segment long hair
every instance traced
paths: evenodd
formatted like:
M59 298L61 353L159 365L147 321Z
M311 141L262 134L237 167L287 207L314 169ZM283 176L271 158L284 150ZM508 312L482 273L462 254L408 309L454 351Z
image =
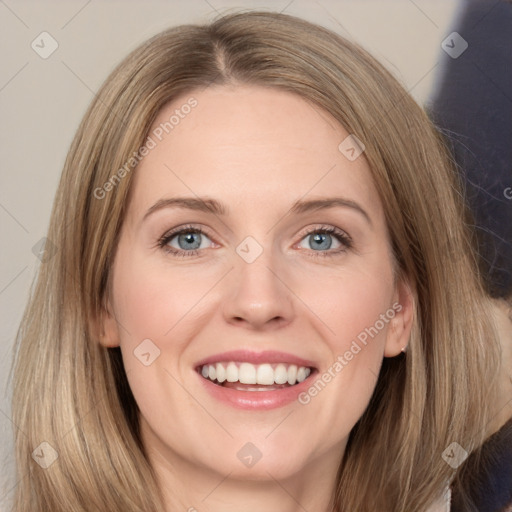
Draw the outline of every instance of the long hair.
M53 207L48 235L53 251L45 256L20 327L14 369L13 419L17 427L15 443L18 477L14 508L16 512L70 511L153 512L164 510L162 495L140 439L138 409L129 387L119 349L102 347L95 321L102 315L114 256L140 148L144 145L156 116L167 103L211 86L250 84L290 91L325 110L366 145L364 152L383 205L398 273L413 283L415 299L414 324L406 356L385 360L369 407L352 430L344 458L340 462L333 510L412 512L426 510L452 479L455 471L447 462L446 449L456 443L469 454L482 443L490 413L498 350L485 299L479 284L471 237L464 221L463 200L445 145L423 112L394 77L365 51L331 31L292 16L266 12L240 12L222 17L206 25L181 25L154 36L132 52L113 71L94 98L77 131L67 157ZM38 446L57 460L42 469L33 453Z

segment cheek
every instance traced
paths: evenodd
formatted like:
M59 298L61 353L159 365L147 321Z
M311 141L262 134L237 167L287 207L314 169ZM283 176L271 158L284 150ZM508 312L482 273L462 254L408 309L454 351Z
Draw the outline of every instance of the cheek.
M368 266L346 270L327 272L318 272L313 275L309 275L307 280L301 279L299 296L309 312L310 317L316 316L318 329L328 343L331 350L337 354L343 353L350 348L351 342L359 338L362 342L368 335L368 329L372 334L371 339L378 342L372 345L383 345L390 319L395 315L390 315L382 321L382 315L386 316L386 312L391 308L394 291L393 277L390 265L386 263L375 264L372 268ZM370 343L365 347L370 348Z
M327 346L329 355L314 382L299 398L299 403L310 408L316 421L325 424L335 425L339 432L348 432L365 410L373 392L383 358L386 336L395 312L392 306L393 288L392 274L389 266L379 265L371 271L355 270L338 274L336 278L317 275L314 281L316 287L305 287L300 295L304 302L317 318L316 331L323 333L323 339Z
M114 292L116 299L116 313L118 320L125 329L120 330L122 344L136 344L147 338L154 340L158 344L163 343L163 339L173 339L173 332L177 333L187 326L195 323L190 321L201 308L200 299L211 287L207 276L203 279L193 272L183 272L178 269L171 270L164 265L152 265L148 263L149 258L143 259L134 259L119 265L119 270L114 281Z
M149 264L149 257L138 258L136 253L117 261L113 282L115 302L115 311L119 326L120 343L124 366L131 389L143 416L156 429L167 429L185 437L185 432L180 431L181 425L186 423L197 405L188 393L177 382L183 381L183 370L179 364L189 339L193 338L201 308L198 302L212 284L193 273L171 270L164 265ZM180 412L183 422L176 423L168 411L164 412L164 408L169 408L169 404L180 404Z

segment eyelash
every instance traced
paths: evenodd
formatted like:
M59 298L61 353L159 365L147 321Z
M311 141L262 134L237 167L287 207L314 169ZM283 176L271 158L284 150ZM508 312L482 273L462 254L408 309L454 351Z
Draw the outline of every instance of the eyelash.
M312 234L329 234L334 236L344 247L331 251L315 251L311 250L311 257L332 257L344 253L353 247L353 243L351 237L337 228L330 226L322 226L319 228L313 228L304 233L301 240ZM188 251L177 250L167 245L171 240L178 235L186 233L197 233L211 238L208 233L202 229L192 225L187 225L173 231L165 233L158 241L158 247L176 257L185 257L196 256L201 249L196 249Z

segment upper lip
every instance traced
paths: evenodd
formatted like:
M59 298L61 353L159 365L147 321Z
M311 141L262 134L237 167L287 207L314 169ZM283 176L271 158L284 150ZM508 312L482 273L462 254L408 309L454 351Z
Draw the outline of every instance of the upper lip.
M257 365L257 364L270 363L286 363L304 367L315 368L314 362L288 353L276 351L265 351L257 352L249 350L234 350L231 351L215 354L204 359L198 362L196 366L199 367L210 364L225 362L246 362Z

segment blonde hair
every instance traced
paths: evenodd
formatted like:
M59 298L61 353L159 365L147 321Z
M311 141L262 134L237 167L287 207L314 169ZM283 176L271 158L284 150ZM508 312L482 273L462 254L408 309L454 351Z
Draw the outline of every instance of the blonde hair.
M162 511L163 499L139 436L137 406L131 393L118 349L100 346L96 321L103 311L113 259L134 172L126 172L101 199L96 192L143 146L158 112L171 100L217 84L253 84L290 91L326 110L350 133L361 139L384 209L399 273L408 278L415 288L415 319L407 355L385 360L369 407L353 429L344 458L340 463L334 510L411 512L423 510L438 497L455 472L443 459L443 451L455 441L469 453L481 444L485 433L497 361L497 350L488 307L479 284L470 238L463 220L462 198L443 143L422 110L390 73L365 51L331 31L289 15L264 12L241 12L222 17L205 26L187 25L168 29L142 44L116 67L99 91L82 120L67 157L53 207L48 237L57 250L42 266L19 330L14 375L13 414L17 427L15 443L19 479L15 499L14 511ZM31 452L44 440L58 452L58 460L45 470L32 461Z

